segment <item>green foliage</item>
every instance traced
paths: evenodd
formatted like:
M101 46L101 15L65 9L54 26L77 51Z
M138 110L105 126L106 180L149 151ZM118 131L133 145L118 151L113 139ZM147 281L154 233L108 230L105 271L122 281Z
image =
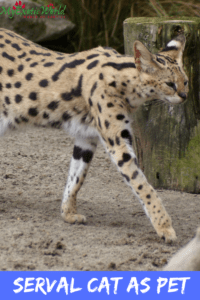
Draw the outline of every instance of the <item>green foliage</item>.
M124 52L123 31L123 22L126 18L133 17L158 17L167 16L171 17L184 16L195 16L200 17L200 5L199 0L184 0L180 1L172 0L136 0L138 1L130 0L81 0L31 0L39 4L46 5L52 2L56 8L61 5L66 5L66 15L76 26L74 30L69 35L70 47L70 52L80 51L92 48L99 45L112 47L122 53Z
M67 6L67 16L76 26L76 27L70 36L70 40L73 46L73 51L79 51L88 49L99 45L110 46L122 53L124 52L123 43L123 22L126 18L133 17L152 17L167 16L171 17L182 16L200 16L200 7L199 0L190 0L190 4L187 0L180 1L168 0L139 0L135 1L131 0L103 0L99 1L89 0L62 0L62 3Z

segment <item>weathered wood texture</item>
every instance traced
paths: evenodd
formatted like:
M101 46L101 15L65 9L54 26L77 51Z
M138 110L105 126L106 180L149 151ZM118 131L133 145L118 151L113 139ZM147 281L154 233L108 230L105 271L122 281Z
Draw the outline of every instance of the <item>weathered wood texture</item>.
M178 32L184 32L187 39L186 47L184 53L184 67L189 79L189 93L187 103L176 105L146 103L134 113L134 122L133 124L135 148L141 168L144 172L149 181L154 187L180 190L195 193L200 193L200 18L189 18L185 17L176 19L164 18L129 18L124 21L124 29L125 53L133 55L133 41L140 40L153 53L160 51L173 36Z

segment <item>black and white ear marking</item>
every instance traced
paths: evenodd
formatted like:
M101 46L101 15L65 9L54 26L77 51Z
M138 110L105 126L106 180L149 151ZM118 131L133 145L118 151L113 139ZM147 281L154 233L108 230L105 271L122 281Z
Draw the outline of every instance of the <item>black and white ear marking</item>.
M175 59L182 59L182 56L184 49L186 41L186 39L184 35L179 35L173 39L169 42L168 42L166 46L161 52L166 52Z
M168 42L166 46L162 51L162 52L166 51L175 50L181 50L183 51L184 49L186 40L184 35L180 35L176 37L169 42Z

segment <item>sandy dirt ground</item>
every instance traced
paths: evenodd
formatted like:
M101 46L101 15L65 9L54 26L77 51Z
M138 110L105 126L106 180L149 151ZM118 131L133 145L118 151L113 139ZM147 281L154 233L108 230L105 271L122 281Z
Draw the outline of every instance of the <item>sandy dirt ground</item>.
M168 245L158 237L143 211L141 206L121 177L100 144L93 160L86 180L78 195L78 211L87 216L87 225L71 225L64 222L60 215L61 200L65 185L71 156L73 149L73 140L63 132L58 130L35 128L30 128L25 131L12 133L1 138L0 143L1 166L0 179L0 270L160 270L174 253L194 236L197 226L200 225L200 195L164 190L157 190L168 212L171 215L178 239L173 245Z

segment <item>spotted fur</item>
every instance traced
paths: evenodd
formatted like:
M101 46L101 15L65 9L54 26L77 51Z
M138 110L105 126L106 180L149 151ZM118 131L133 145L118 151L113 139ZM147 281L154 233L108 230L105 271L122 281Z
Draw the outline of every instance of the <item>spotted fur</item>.
M61 213L64 220L70 223L86 223L85 216L78 214L76 206L76 196L83 182L90 164L98 142L100 140L126 182L140 201L147 215L150 219L158 235L165 238L167 242L175 240L176 236L171 224L171 220L155 190L147 181L138 164L132 145L133 140L132 136L131 117L134 110L148 100L159 99L166 102L175 103L181 103L186 99L188 90L187 84L188 80L183 70L182 61L182 54L185 42L185 38L181 35L169 43L164 50L156 55L151 54L138 40L134 44L135 58L118 54L114 49L100 47L87 51L71 54L57 53L39 46L6 29L0 29L0 91L1 95L0 102L0 131L2 135L8 127L17 128L29 124L62 128L76 138L67 182L62 201Z

